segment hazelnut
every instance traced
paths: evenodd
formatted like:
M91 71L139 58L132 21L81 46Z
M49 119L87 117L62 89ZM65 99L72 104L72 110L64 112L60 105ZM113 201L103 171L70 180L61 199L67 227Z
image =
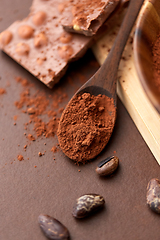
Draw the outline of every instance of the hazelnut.
M16 51L18 55L28 55L28 54L30 50L30 48L28 44L20 42L21 43L18 43L16 47Z
M49 76L53 78L52 79L54 78L55 74L55 73L52 69L48 69Z
M33 19L33 23L37 26L38 26L42 25L46 18L46 13L42 11L37 12L35 15L34 14L32 21Z
M37 63L38 65L42 65L45 60L46 62L47 58L45 57L43 58L37 58Z
M71 41L72 39L72 35L66 32L64 32L61 34L60 41L63 43L67 43Z
M10 42L12 38L12 33L8 30L3 31L0 35L0 42L3 46L9 44L9 42Z
M19 36L24 39L27 39L32 37L34 30L33 28L28 25L23 25L19 27L18 32Z
M58 5L58 9L59 13L61 13L65 10L66 4L64 3L62 3Z
M80 31L81 29L80 25L81 26L85 27L86 26L87 28L87 18L85 17L78 16L80 17L75 17L77 18L73 19L72 23L73 25L73 29L77 31Z
M42 65L43 64L43 60L41 58L37 58L36 62L37 62L38 65Z
M69 45L64 45L66 46L59 47L58 50L59 56L64 59L67 60L72 56L73 52L73 48Z
M34 46L37 47L41 47L45 45L47 45L48 40L47 39L46 35L44 33L40 33L34 37Z
M75 31L80 31L82 29L76 24L75 25L74 23L73 28Z

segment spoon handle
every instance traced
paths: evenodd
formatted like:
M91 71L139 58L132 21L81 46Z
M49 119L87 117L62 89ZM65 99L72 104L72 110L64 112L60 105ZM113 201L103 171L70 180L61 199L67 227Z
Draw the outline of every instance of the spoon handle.
M130 3L123 21L115 41L113 46L108 56L101 67L101 75L99 70L99 72L99 78L103 79L103 88L107 89L114 97L115 99L116 89L115 91L116 86L117 76L117 72L119 64L121 57L122 54L128 38L141 7L144 1L145 0L130 0Z

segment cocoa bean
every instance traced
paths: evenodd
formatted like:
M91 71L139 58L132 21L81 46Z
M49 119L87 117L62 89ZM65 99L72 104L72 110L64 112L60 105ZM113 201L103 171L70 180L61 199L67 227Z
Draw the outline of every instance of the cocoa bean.
M96 172L101 176L107 176L112 174L117 168L119 164L119 159L117 157L113 156L112 156L110 157L109 157L99 163L96 169Z
M75 206L74 205L72 215L76 218L83 218L98 210L104 206L105 202L104 198L101 196L97 194L86 194L77 199Z
M44 234L48 239L55 240L65 240L69 239L69 233L67 228L60 222L56 219L47 215L45 215L41 214L38 218L38 222L41 229Z
M147 192L146 196L147 200L147 203L151 209L152 210L157 213L160 213L160 180L155 178L154 178L150 180L147 187Z

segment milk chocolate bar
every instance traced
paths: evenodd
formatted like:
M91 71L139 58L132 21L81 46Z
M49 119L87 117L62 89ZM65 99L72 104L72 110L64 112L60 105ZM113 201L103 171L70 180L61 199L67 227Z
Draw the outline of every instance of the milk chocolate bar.
M88 48L93 42L101 33L94 35L94 37L87 37L83 35L79 34L67 33L63 28L60 23L61 15L61 7L64 1L62 0L33 0L29 15L21 21L16 21L4 31L0 35L0 45L1 49L11 57L32 74L49 87L52 88L60 79L65 73L70 62L82 57Z
M16 21L4 31L0 35L0 45L1 49L21 65L45 84L51 88L55 85L64 74L68 66L68 63L81 57L86 51L90 45L92 38L85 37L78 34L72 34L65 32L63 28L60 23L60 17L59 6L64 0L54 0L50 1L42 0L34 0L32 4L30 13L26 18L21 21Z
M80 0L82 1L76 0L67 0L65 1L59 5L59 10L60 10L62 14L61 23L66 31L71 32L75 32L83 34L87 36L91 36L95 34L105 21L115 9L119 3L121 1L117 0Z

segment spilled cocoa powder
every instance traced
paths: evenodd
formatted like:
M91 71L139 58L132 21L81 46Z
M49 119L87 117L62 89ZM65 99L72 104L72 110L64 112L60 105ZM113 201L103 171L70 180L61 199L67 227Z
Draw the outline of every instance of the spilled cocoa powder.
M20 161L24 160L23 156L21 155L19 155L18 154L17 159Z
M94 158L103 150L111 136L114 125L113 119L115 119L116 111L114 104L114 100L104 95L99 94L98 96L90 95L89 93L85 93L81 95L76 95L73 99L69 104L66 109L62 114L59 124L57 133L60 146L63 152L71 159L79 163L79 162L86 163L86 161Z
M24 114L27 114L29 117L29 121L24 124L25 133L24 134L26 137L30 142L30 143L36 141L38 138L43 137L47 138L56 136L58 125L59 119L59 115L63 109L60 105L64 101L68 98L67 94L60 89L55 90L53 97L52 95L47 96L43 92L37 91L34 94L32 90L33 90L34 85L29 83L29 81L20 77L16 77L16 81L22 85L23 89L20 95L20 99L14 103L17 108ZM57 145L52 147L51 152L55 153L59 150ZM17 157L19 161L22 161L21 157L19 157L23 155L18 155ZM44 153L40 154L42 152L38 152L38 156L40 156L44 155ZM26 144L23 149L26 151L28 145ZM14 120L17 120L17 116L15 117L14 115ZM32 126L32 129L30 129L30 126ZM30 132L28 131L32 131L32 133Z
M160 93L160 32L159 35L158 34L157 39L154 44L152 48L153 60L153 82Z

